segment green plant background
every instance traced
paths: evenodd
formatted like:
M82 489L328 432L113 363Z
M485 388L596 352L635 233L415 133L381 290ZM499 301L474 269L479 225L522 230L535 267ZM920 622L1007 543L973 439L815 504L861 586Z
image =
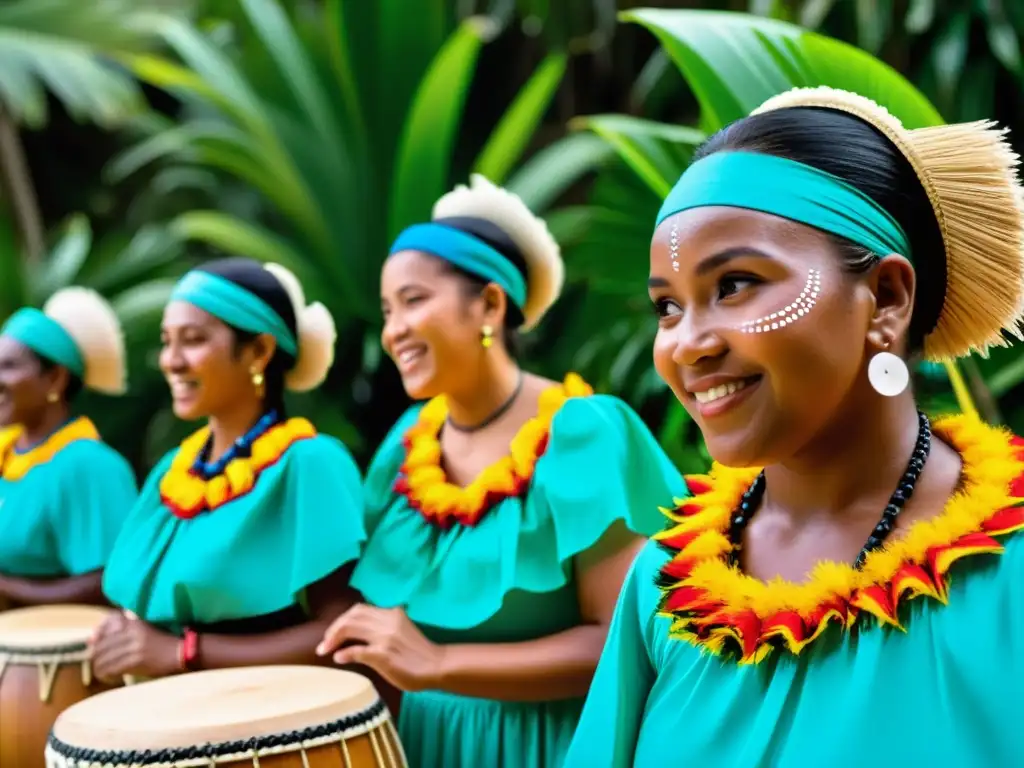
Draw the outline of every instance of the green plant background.
M1024 5L994 0L764 0L636 3L605 0L139 0L13 0L0 7L0 319L24 303L37 304L62 284L89 284L112 299L129 335L132 392L124 401L87 398L82 405L141 473L194 426L175 421L155 361L160 313L173 280L196 261L226 252L288 264L339 322L337 361L324 388L289 405L347 443L363 464L407 402L393 367L379 349L378 275L389 241L405 224L427 217L434 199L473 171L518 192L547 221L563 245L568 277L563 297L529 341L525 365L554 378L575 369L601 390L621 395L640 412L682 471L698 469L707 459L699 434L652 370L650 352L654 323L644 291L650 225L658 204L703 137L788 87L823 84L858 91L884 104L910 127L986 117L1018 127ZM962 362L959 370L985 418L1024 429L1024 358L1012 348ZM933 411L957 407L943 367L922 366L916 384Z

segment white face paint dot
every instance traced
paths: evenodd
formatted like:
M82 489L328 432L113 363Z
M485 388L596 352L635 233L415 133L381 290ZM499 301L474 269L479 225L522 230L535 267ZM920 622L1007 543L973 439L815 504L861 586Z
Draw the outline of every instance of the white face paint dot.
M807 279L804 288L795 300L780 309L751 321L746 321L741 324L741 330L745 333L761 333L779 329L792 324L800 317L807 315L815 304L820 290L820 272L816 270L809 270ZM678 264L672 265L678 270Z

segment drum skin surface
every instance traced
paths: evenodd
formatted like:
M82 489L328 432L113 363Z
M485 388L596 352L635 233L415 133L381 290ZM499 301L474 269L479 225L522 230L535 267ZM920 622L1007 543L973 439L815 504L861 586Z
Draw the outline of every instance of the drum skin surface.
M45 768L44 751L50 729L60 713L70 706L111 687L91 679L86 644L93 630L111 613L111 609L89 606L38 606L11 610L0 614L0 768Z
M205 671L182 674L104 693L79 703L63 712L55 723L47 752L53 768L69 768L78 762L93 762L114 768L141 768L145 766L299 768L406 768L405 759L387 709L371 682L357 673L320 667L283 665Z

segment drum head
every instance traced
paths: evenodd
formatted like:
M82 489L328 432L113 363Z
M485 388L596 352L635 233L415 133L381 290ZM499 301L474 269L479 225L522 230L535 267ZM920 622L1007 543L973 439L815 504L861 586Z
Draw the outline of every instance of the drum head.
M343 670L306 666L275 666L215 670L189 673L101 693L67 709L58 718L51 733L57 740L73 747L98 750L160 750L229 742L298 731L343 719L377 705L379 697L371 682L361 675Z
M15 651L32 649L55 648L85 644L93 632L106 618L114 613L113 609L96 606L78 605L53 605L49 606L37 606L11 610L0 613L0 649Z

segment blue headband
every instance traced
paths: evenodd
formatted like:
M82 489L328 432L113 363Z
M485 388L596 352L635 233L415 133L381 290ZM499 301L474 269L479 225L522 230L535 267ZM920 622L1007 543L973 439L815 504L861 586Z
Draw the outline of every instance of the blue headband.
M389 255L406 250L421 251L445 260L456 266L502 287L512 302L521 310L526 303L527 289L525 278L512 262L495 249L472 235L439 223L424 223L410 226L401 233L392 246Z
M171 293L170 300L187 302L209 313L230 326L252 333L266 333L273 336L281 349L295 357L297 353L297 342L295 336L277 312L261 299L249 291L222 277L199 270L192 270L181 279Z
M869 197L842 179L800 162L761 153L722 151L702 158L687 169L667 196L658 214L656 227L671 215L690 209L708 206L727 206L769 213L825 231L859 244L879 256L895 253L911 259L911 248L906 233L891 215Z
M25 307L18 310L11 316L0 330L0 334L15 339L46 359L65 367L80 379L85 375L85 361L77 344L63 327L38 309Z

